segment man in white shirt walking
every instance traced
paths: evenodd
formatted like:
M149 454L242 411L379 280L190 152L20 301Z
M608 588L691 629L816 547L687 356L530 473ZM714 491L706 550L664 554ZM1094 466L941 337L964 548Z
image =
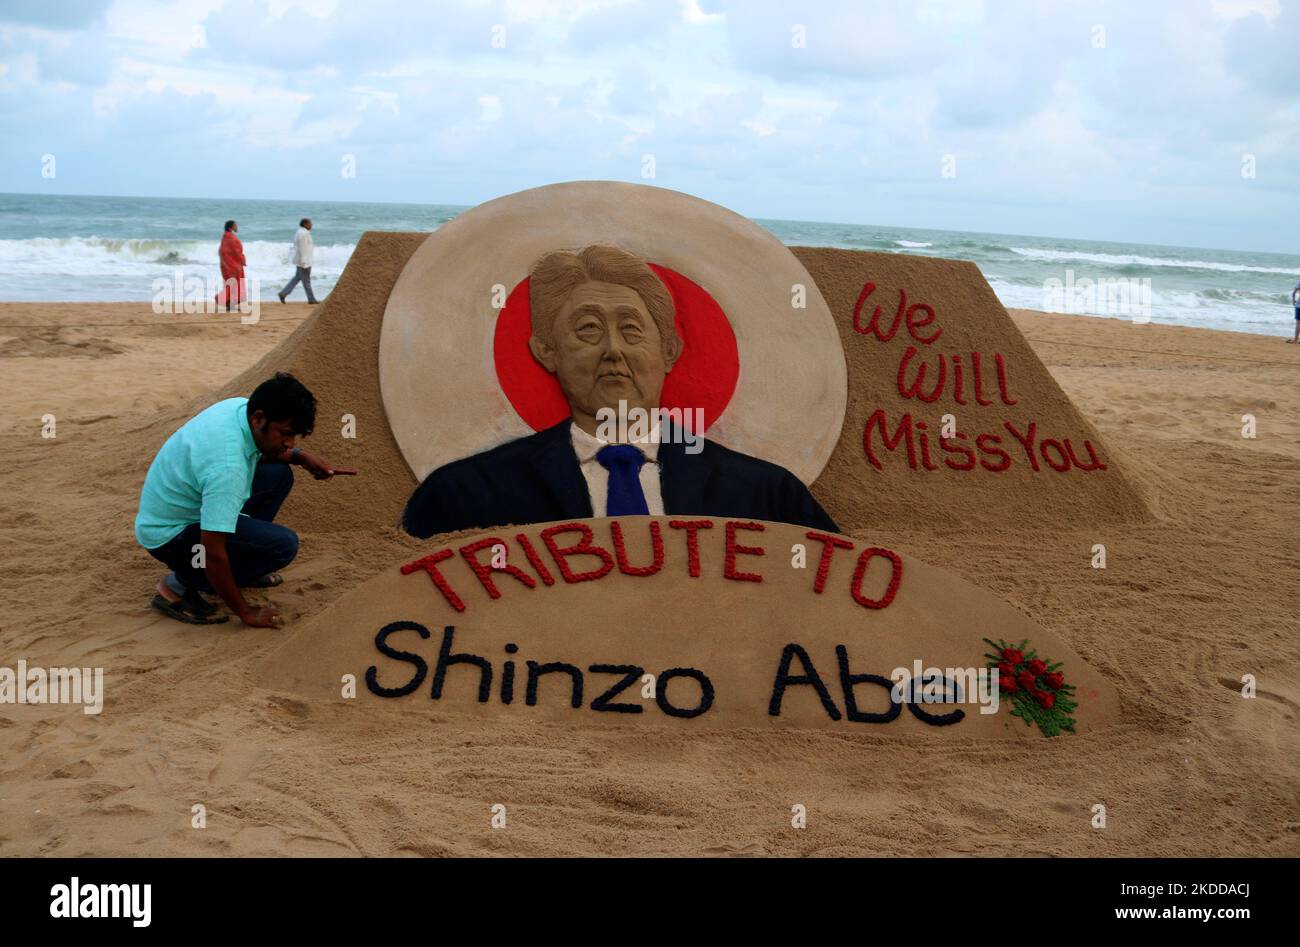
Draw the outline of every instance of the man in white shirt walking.
M1292 340L1286 340L1292 343L1300 343L1300 282L1297 283L1291 295L1292 302L1295 309L1295 334Z
M300 281L306 292L309 304L316 304L317 300L314 296L311 284L311 272L313 257L313 244L311 236L312 222L309 218L303 218L295 235L293 243L292 260L296 267L295 275L277 296L282 304Z

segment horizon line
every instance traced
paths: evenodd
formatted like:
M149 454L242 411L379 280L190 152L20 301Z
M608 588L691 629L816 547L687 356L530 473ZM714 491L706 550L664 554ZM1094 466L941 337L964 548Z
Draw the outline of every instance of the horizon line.
M1136 247L1148 247L1181 250L1205 250L1214 252L1248 254L1263 253L1300 260L1300 253L1277 250L1243 250L1186 244L1140 243L1110 239L996 231L980 231L892 224L779 217L741 215L754 222L764 221L858 227L875 227L899 231L945 233L1007 237L1024 237L1040 240L1066 240L1088 243L1113 243ZM232 201L292 204L370 204L396 206L459 208L461 212L506 195L498 195L475 204L437 203L414 201L333 199L300 199L241 197L224 197L127 194L52 193L13 191L0 191L0 197L80 198L191 201ZM665 188L707 201L730 210L727 206L675 188ZM641 183L615 181L614 183Z

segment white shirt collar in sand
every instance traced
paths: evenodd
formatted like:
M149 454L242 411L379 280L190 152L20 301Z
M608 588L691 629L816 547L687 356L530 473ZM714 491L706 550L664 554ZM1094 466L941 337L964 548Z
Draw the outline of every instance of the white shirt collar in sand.
M595 461L597 452L611 442L603 441L588 433L575 423L571 423L571 442L581 464ZM657 463L658 443L647 438L628 442L640 449L645 455L648 462Z
M593 514L598 517L606 516L609 472L596 458L597 452L608 443L584 431L576 424L570 423L570 439L589 493ZM650 515L665 515L660 479L660 470L657 458L659 443L647 439L630 442L643 451L647 459L640 469L639 479Z

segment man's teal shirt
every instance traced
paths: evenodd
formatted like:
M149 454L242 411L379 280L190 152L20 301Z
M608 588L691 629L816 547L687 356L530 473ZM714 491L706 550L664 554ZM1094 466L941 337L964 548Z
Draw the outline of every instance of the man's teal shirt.
M247 419L247 398L232 398L214 404L192 418L168 438L152 462L143 485L135 527L136 540L148 550L162 546L191 524L198 523L202 530L234 534L241 509L250 497L253 477L260 456Z

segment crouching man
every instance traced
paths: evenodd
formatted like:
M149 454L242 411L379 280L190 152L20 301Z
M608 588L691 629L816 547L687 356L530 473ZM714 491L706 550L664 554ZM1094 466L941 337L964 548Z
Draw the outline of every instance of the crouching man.
M214 593L249 627L278 627L282 620L275 606L250 607L240 588L272 588L283 582L277 571L292 562L298 551L297 533L273 521L293 485L292 464L303 467L320 481L350 471L338 469L294 444L296 438L312 433L317 405L311 392L291 374L281 373L259 385L249 398L232 398L216 403L193 417L168 438L151 464L143 485L134 531L139 544L173 571L157 584L151 606L171 617L191 624L214 624L229 620L201 593Z

